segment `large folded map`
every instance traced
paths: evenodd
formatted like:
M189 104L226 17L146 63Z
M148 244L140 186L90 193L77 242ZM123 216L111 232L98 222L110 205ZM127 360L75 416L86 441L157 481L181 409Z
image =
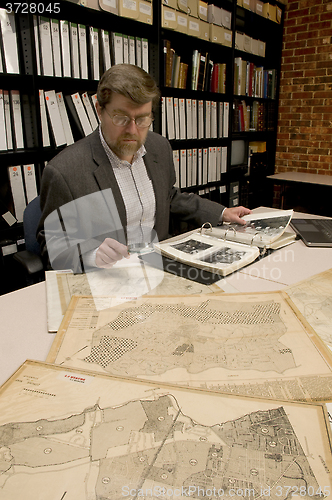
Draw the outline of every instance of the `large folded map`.
M27 361L0 390L0 500L110 500L147 498L166 499L190 497L194 500L233 498L244 500L257 499L274 500L287 499L294 495L298 498L322 499L330 495L332 463L329 426L323 405L276 401L232 396L107 376L90 372Z
M81 368L106 373L152 380L156 382L168 382L189 386L238 394L295 400L332 400L332 354L299 312L289 298L282 291L273 293L204 295L200 296L146 297L98 311L95 306L93 297L73 297L46 361L77 368Z

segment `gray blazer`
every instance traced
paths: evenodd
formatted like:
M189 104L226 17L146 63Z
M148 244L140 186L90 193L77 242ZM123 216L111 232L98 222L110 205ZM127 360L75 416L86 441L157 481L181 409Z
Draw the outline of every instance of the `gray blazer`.
M125 205L112 168L100 140L98 129L87 137L66 148L49 162L43 171L41 187L41 204L42 214L37 233L37 237L45 259L50 258L53 268L72 268L77 273L83 270L80 262L82 254L99 246L105 237L115 237L125 243L125 229L127 224ZM156 202L155 228L159 241L169 237L169 225L171 213L185 221L190 221L199 226L208 221L213 225L217 225L224 206L210 201L191 193L181 193L174 185L176 179L173 162L173 154L168 140L158 134L149 131L145 144L146 151L144 161L154 189ZM45 227L48 227L47 248L45 238ZM83 196L87 202L82 203Z

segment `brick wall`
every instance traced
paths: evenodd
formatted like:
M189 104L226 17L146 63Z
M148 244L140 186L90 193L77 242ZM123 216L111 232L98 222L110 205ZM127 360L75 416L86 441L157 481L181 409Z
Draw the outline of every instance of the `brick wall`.
M332 175L332 0L288 0L285 12L283 47L280 80L279 113L275 172L294 171Z

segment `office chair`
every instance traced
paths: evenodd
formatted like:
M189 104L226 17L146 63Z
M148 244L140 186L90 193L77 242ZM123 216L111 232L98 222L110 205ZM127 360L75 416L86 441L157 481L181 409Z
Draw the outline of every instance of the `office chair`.
M25 242L25 250L17 252L13 255L14 260L23 268L25 275L27 286L45 280L43 261L42 263L39 245L36 238L36 233L41 214L40 203L40 197L36 196L25 208L23 216L23 226Z

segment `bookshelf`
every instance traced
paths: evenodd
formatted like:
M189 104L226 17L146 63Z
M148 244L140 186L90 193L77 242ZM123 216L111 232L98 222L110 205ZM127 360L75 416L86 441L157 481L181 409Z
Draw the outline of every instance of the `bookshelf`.
M278 80L280 73L284 6L275 1L273 5L267 2L219 0L208 6L206 19L218 23L220 9L224 20L226 12L228 23L222 22L224 28L206 23L198 10L197 18L188 17L188 33L190 21L196 21L202 24L201 37L180 33L174 27L170 29L167 25L169 19L168 8L161 8L161 38L163 42L160 52L160 57L164 57L167 39L175 55L188 64L187 86L185 90L166 85L167 61L161 69L161 86L163 95L172 98L177 108L177 99L184 98L206 102L216 102L218 107L223 103L229 106L223 123L217 122L217 132L213 135L211 126L206 134L179 139L171 132L170 136L166 126L166 133L175 151L198 149L209 149L221 146L226 157L221 160L217 157L217 179L215 175L215 159L212 153L212 162L208 161L210 177L203 172L203 183L192 185L180 181L181 187L211 198L228 206L243 204L253 208L263 204L268 205L272 203L268 196L265 181L265 176L274 172L274 166L278 104ZM206 69L204 86L200 88L192 87L193 69L195 65L193 54L197 50L207 58L207 69L213 60L213 67L224 65L225 83L222 91L213 91L213 71ZM209 113L204 118L205 125L211 113ZM199 2L199 8L205 2Z
M0 222L1 268L5 269L12 251L24 245L22 223L16 212L8 174L8 166L34 165L36 193L38 193L44 165L66 146L66 141L57 140L47 107L49 103L40 100L40 88L48 96L50 92L62 93L74 141L84 136L68 105L72 95L88 93L89 99L95 94L99 77L106 68L104 33L108 33L109 51L107 55L113 64L119 61L118 43L122 43L122 55L127 49L129 58L134 43L135 62L148 70L157 81L163 95L163 102L155 113L154 130L169 137L178 171L178 184L181 189L193 191L229 206L239 203L257 207L261 200L256 194L265 190L261 187L256 188L259 166L264 155L264 176L273 173L275 149L279 75L281 54L283 4L244 0L245 7L229 0L216 0L212 14L208 12L208 5L200 0L170 0L149 2L142 0L137 4L143 19L133 19L139 16L123 8L130 4L121 0L107 3L103 0L74 0L55 3L44 1L36 3L37 12L32 12L29 4L12 4L17 10L14 16L16 35L18 68L10 68L3 25L0 38L1 60L1 90L8 91L11 109L13 104L12 90L19 91L21 102L23 147L16 147L15 138L12 146L0 149L0 193L1 215ZM240 58L252 65L276 72L275 98L240 94L235 90L235 61ZM237 129L234 104L238 101L251 109L258 102L269 125L258 131ZM67 27L69 51L60 52L61 71L53 49L53 68L45 56L49 42L54 43L52 28L60 32ZM85 26L86 45L85 64L79 59L79 72L74 68L73 61L76 43L71 30L76 28L78 38L80 26ZM255 12L257 2L262 8L271 7L273 15L278 7L281 12L281 19L278 23ZM264 56L248 52L248 41L259 36L264 45ZM48 144L43 134L43 121L40 106L41 101L46 107ZM174 122L171 136L167 106L167 98L171 99ZM166 65L167 49L174 54L174 68ZM220 21L228 27L223 27L208 22L208 15ZM9 213L16 217L17 221L9 224L2 215ZM70 58L72 70L65 72L64 58ZM184 116L174 114L174 104L184 109ZM120 14L110 13L112 3L119 5ZM83 57L79 39L75 57ZM144 58L143 39L148 47L148 59ZM8 2L0 0L0 9L8 9ZM235 154L240 144L243 151L242 157ZM253 155L248 155L249 143L252 144ZM0 293L11 291L5 284ZM247 173L249 160L252 164L251 174ZM195 64L198 68L195 81L193 70ZM93 38L97 32L98 42L93 45ZM261 154L262 147L261 143L266 144L266 151ZM238 36L237 32L246 35L245 40ZM15 132L12 120L11 131L14 137ZM93 65L94 53L98 56Z

